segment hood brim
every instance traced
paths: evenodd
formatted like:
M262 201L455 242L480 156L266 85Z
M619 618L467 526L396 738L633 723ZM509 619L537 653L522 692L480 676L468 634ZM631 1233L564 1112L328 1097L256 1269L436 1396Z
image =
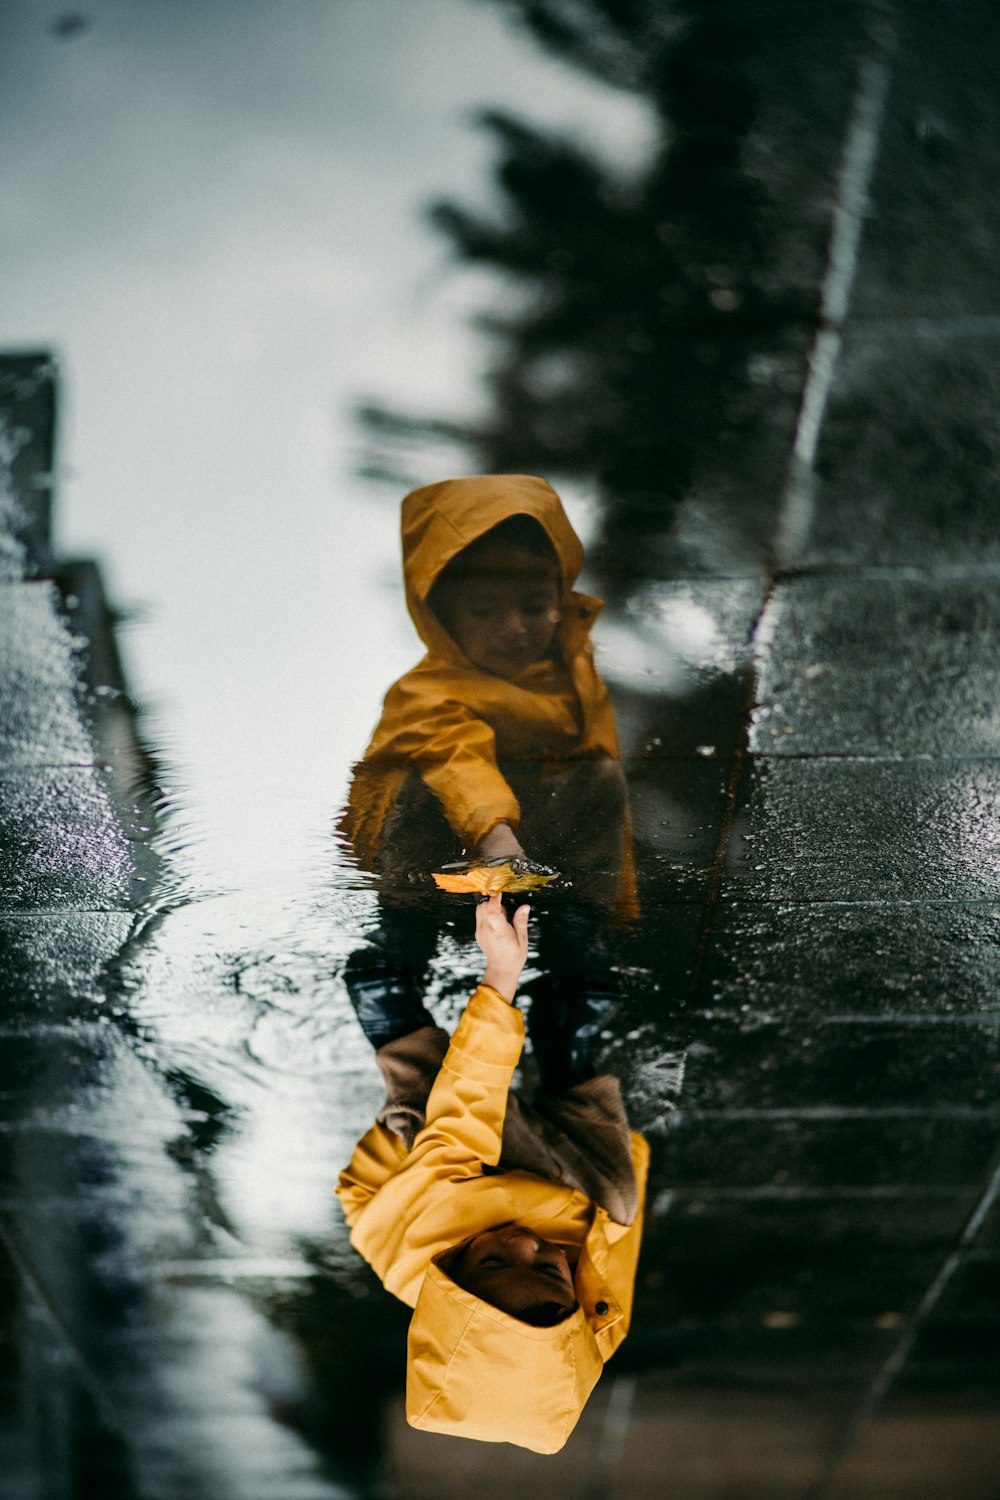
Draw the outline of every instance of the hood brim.
M564 606L569 600L583 564L583 547L566 514L558 495L549 483L538 476L501 474L456 478L421 487L409 493L402 502L401 531L406 603L421 638L432 653L466 666L465 657L430 608L427 600L440 574L457 555L502 522L516 515L528 516L541 526L558 558Z
M408 1334L406 1414L411 1427L489 1442L508 1442L542 1454L556 1453L566 1444L603 1369L603 1359L582 1307L578 1306L568 1319L552 1327L536 1328L500 1311L457 1285L438 1261L427 1268Z

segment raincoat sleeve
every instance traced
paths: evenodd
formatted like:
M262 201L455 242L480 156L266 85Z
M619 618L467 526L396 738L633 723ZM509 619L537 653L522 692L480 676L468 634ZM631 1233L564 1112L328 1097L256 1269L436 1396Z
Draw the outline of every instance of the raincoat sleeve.
M383 722L397 725L391 739L391 752L413 764L440 804L450 825L467 846L476 844L502 820L516 826L520 819L520 805L497 766L494 730L463 704L407 684L403 680L386 697Z
M470 1000L457 1027L427 1102L426 1126L415 1138L407 1164L432 1178L453 1180L481 1175L482 1166L498 1164L509 1088L524 1042L523 1014L488 986L480 985Z
M394 1174L404 1162L407 1152L404 1142L380 1123L376 1123L359 1141L346 1168L341 1172L335 1191L347 1222L352 1227L367 1204L386 1180Z

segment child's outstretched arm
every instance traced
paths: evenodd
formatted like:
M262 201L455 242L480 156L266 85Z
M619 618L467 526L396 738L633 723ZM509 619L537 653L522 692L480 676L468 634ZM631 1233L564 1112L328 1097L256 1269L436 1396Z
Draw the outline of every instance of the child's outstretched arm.
M505 821L500 821L479 842L479 853L484 859L511 858L526 858L525 852L513 828Z
M519 979L527 957L528 941L527 937L529 910L528 904L521 904L515 911L512 920L508 920L500 894L495 893L478 904L476 910L476 941L488 961L482 982L496 990L508 1003L513 1003Z

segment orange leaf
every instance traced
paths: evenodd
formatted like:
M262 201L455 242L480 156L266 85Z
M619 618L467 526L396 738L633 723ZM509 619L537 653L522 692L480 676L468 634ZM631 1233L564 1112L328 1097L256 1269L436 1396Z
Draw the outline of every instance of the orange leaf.
M508 862L501 865L473 866L463 873L433 873L432 878L440 889L452 893L470 893L491 894L495 892L510 893L526 892L540 888L557 878L556 874L541 874L528 871L518 874Z

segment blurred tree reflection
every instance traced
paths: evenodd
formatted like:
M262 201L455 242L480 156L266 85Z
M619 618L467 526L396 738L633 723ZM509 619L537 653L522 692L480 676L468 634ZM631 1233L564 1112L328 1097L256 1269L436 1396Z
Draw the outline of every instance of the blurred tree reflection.
M751 78L760 27L780 23L781 5L767 7L767 18L743 0L688 0L682 9L664 0L483 0L502 4L546 49L608 84L632 91L648 103L655 125L655 145L628 177L604 163L584 146L493 109L479 117L497 141L497 209L487 216L449 200L433 204L429 215L462 261L493 267L520 293L515 309L479 320L491 338L487 413L471 425L365 406L361 417L375 441L384 474L395 446L420 435L461 441L484 471L521 471L578 478L595 485L604 506L595 564L609 589L657 571L657 557L681 499L717 474L741 469L747 446L767 437L770 392L753 371L767 368L769 355L803 345L802 329L814 316L815 294L778 276L768 192L745 162L757 108Z

